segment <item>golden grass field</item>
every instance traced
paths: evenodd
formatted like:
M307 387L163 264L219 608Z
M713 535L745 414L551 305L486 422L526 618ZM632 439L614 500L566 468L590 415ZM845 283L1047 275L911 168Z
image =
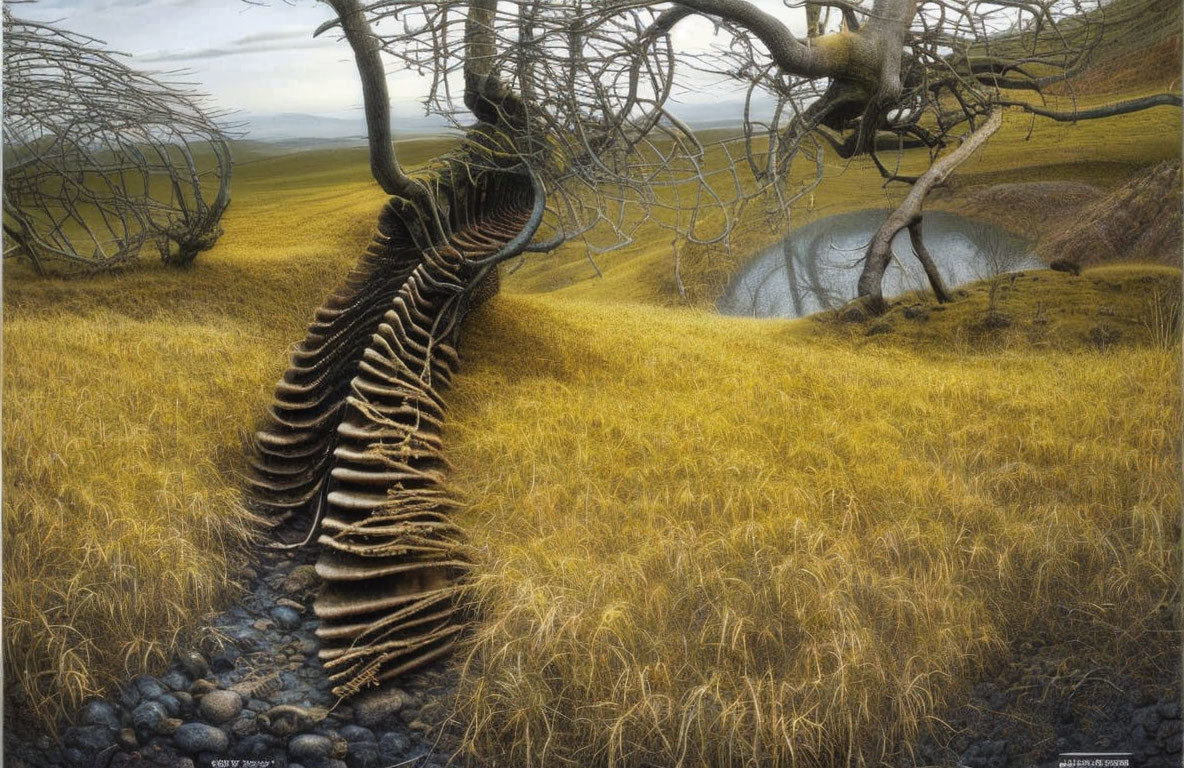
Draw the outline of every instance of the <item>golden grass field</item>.
M1127 659L1134 672L1167 668L1179 591L1180 350L1170 315L1179 307L1179 270L1131 265L1098 268L1076 277L1038 270L999 287L998 308L1015 322L998 334L978 331L990 287L981 285L922 325L893 309L881 336L825 318L783 321L722 318L706 310L736 265L775 234L741 230L731 254L684 251L688 300L673 291L670 238L650 239L599 260L606 277L598 280L577 246L531 259L469 323L446 439L457 485L471 505L462 520L481 556L457 713L473 754L504 755L506 765L827 764L876 760L943 711L984 669L1022 642L1080 641L1082 659ZM37 279L8 264L4 275L4 645L6 694L48 724L124 675L161 666L176 639L235 596L236 565L254 529L240 502L245 444L314 308L360 253L383 199L369 178L364 150L333 150L274 157L250 156L238 167L223 240L185 273L147 264L123 274L80 281ZM1179 110L1161 109L1078 125L1037 124L1016 114L935 205L958 208L963 189L1005 181L1067 178L1114 188L1135 170L1179 155ZM866 163L836 163L797 221L895 200ZM414 167L443 148L443 141L400 144L402 162ZM1099 324L1121 330L1112 345L1090 340Z
M949 344L907 331L851 340L824 323L738 320L697 312L526 297L502 297L473 320L467 346L470 365L456 383L448 440L456 481L473 503L463 520L482 553L474 601L481 623L472 639L458 704L474 755L501 755L503 765L834 765L889 757L981 671L1019 643L1079 642L1074 661L1084 669L1122 659L1171 665L1159 652L1178 596L1179 351L1139 341L1102 352L1085 346L1076 325L1115 294L1082 286L1099 299L1061 312L1059 300L1090 279L1040 272L1041 283L1016 284L1056 307L1047 346L1027 339L1033 305L1017 294L1003 303L1025 327L1014 336ZM1144 277L1178 292L1178 270L1117 270L1106 279L1126 282L1127 300ZM964 329L986 306L982 294L967 299L943 330ZM1117 314L1142 314L1142 303L1126 300Z

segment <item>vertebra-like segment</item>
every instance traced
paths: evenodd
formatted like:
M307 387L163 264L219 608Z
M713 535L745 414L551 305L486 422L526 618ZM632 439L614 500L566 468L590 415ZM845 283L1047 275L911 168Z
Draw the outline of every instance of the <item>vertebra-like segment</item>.
M347 696L446 654L463 628L458 597L472 559L450 514L459 506L446 483L441 437L445 409L440 393L449 383L458 361L455 345L459 324L481 290L467 290L480 272L477 263L499 252L528 226L536 193L526 176L503 171L487 171L481 174L450 174L458 182L446 188L447 236L424 239L425 226L410 219L410 206L394 200L384 209L372 244L345 283L318 311L304 341L293 349L290 367L277 387L269 425L258 433L253 487L256 504L277 522L305 520L320 549L315 569L324 583L314 605L323 647L320 655L340 696Z

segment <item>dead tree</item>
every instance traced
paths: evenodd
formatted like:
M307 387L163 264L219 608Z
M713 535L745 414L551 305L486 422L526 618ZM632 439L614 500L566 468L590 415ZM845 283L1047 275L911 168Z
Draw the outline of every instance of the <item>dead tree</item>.
M346 282L320 309L277 388L270 423L258 434L254 500L293 547L316 541L323 588L315 602L324 661L341 695L350 695L448 652L463 624L459 595L472 558L449 514L457 505L446 484L440 437L444 391L456 362L459 330L468 311L496 289L499 264L581 238L590 253L628 243L647 219L697 242L722 242L752 202L783 215L820 180L824 153L871 154L887 178L916 185L902 209L890 217L877 244L908 226L924 261L918 216L925 194L990 135L1010 102L1001 95L1065 80L1084 61L1095 31L1056 0L989 4L982 13L971 0L877 0L871 8L839 0L811 4L840 12L842 29L825 34L823 15L811 13L812 37L798 41L779 20L742 0L528 0L511 4L491 0L327 0L337 15L316 32L339 31L354 52L364 92L373 174L389 197L370 247ZM428 109L451 118L464 135L459 147L414 174L400 167L391 137L383 58L423 74L430 84ZM673 113L671 95L677 76L690 68L725 74L745 83L744 131L708 144ZM707 54L675 51L669 32L694 12L714 18L726 44ZM899 145L928 147L936 159L929 171L912 180L892 173L878 156L885 137ZM986 24L996 5L1015 15L1035 15L1037 32L998 38ZM886 261L877 249L860 284L874 301ZM761 90L774 96L771 116L757 116L754 95ZM811 162L812 173L796 178L789 172L798 157Z
M1051 85L1072 85L1072 77L1083 70L1102 35L1101 3L1066 0L984 3L973 0L875 0L870 4L845 0L806 1L809 39L796 39L782 21L744 0L676 0L660 19L669 27L692 12L710 17L733 36L730 47L713 63L712 71L729 73L777 96L779 114L790 113L787 123L768 125L768 155L779 157L778 171L784 172L806 136L822 137L839 157L870 156L886 181L914 185L901 206L891 214L869 244L858 286L860 299L871 312L883 312L882 279L891 258L890 241L906 227L940 300L948 297L921 241L921 217L925 194L943 180L999 127L1003 108L1022 110L1035 116L1062 121L1103 118L1159 106L1181 106L1179 94L1159 94L1088 109L1050 110L1038 101ZM882 159L886 146L898 150L926 148L931 152L932 167L915 178L901 174ZM820 9L836 9L842 16L842 28L823 35Z
M185 267L221 235L219 221L230 200L231 156L226 134L189 91L128 67L94 39L46 24L14 18L7 7L3 10L4 126L3 228L8 241L3 255L24 257L39 274L48 270L93 272L112 269L137 260L143 247L154 244L165 263Z

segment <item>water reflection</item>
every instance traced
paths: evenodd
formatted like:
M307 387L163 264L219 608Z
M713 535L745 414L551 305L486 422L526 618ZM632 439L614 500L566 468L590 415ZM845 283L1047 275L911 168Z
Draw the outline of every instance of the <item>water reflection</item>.
M741 270L717 305L723 314L765 317L796 317L840 306L856 296L856 284L867 245L888 212L883 210L864 210L824 218L793 231L782 243L764 252ZM1042 267L1042 263L1030 254L1024 241L994 226L941 211L924 214L924 240L948 288L1006 272ZM929 287L923 269L911 250L907 231L900 232L892 243L895 257L883 280L885 298Z

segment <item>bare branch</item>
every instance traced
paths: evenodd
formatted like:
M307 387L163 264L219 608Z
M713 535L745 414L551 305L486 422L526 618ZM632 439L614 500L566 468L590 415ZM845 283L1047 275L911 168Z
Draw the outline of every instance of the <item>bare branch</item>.
M410 181L403 172L396 158L391 130L390 106L385 74L380 56L381 44L371 32L358 0L326 0L337 14L342 30L354 53L358 71L363 87L365 119L367 123L372 173L384 191L391 195L410 196Z
M1002 124L1002 109L996 108L980 126L968 135L957 148L935 161L926 172L919 177L905 198L878 229L868 247L863 271L858 281L858 292L872 310L878 312L883 311L882 276L892 257L891 242L897 233L920 219L924 200L931 190L964 162L994 134ZM916 251L920 257L924 251L923 247Z
M164 262L185 266L220 237L219 221L230 200L231 153L225 132L188 91L127 67L93 39L43 23L16 19L6 6L3 13L4 41L4 231L17 246L4 254L26 258L39 273L49 270L90 271L109 269L135 262L145 244L155 244Z
M1050 110L1027 102L1011 100L1000 100L1001 105L1020 108L1033 114L1060 122L1070 122L1111 117L1144 110L1158 106L1168 106L1181 107L1184 102L1179 94L1162 93L1082 110L1060 111Z

